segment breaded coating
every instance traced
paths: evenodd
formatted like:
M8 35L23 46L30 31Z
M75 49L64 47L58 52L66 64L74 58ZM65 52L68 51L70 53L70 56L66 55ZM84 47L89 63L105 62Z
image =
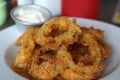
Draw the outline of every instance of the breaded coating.
M56 17L58 18L54 18L47 22L39 29L38 33L35 38L37 43L38 44L42 46L47 49L51 48L55 49L59 47L61 44L65 44L66 45L71 44L76 41L78 40L78 35L80 35L81 31L79 26L77 25L75 20L70 20L66 17Z
M14 61L14 70L18 72L23 72L27 70L29 68L30 64L31 61L30 61L32 57L32 53L33 55L32 50L34 49L35 45L34 35L35 33L35 28L32 28L30 29L17 39L16 45L17 43L18 46L22 46L21 47L19 50L15 60Z
M55 55L54 57L50 55L52 54L50 53L42 53L42 51L35 53L32 58L32 61L31 66L29 70L29 75L31 75L31 77L32 77L36 80L51 80L56 76L58 75L58 71L56 69L57 60L55 59Z
M79 26L76 21L75 19L71 19L67 17L63 16L61 17L57 17L50 20L45 23L39 28L31 28L18 38L16 44L20 46L20 48L17 55L13 65L15 71L20 72L26 72L30 76L32 80L92 80L99 79L100 76L102 71L104 70L105 64L101 62L107 59L110 53L110 46L105 42L104 37L104 33L102 30L93 28L93 27L88 28Z

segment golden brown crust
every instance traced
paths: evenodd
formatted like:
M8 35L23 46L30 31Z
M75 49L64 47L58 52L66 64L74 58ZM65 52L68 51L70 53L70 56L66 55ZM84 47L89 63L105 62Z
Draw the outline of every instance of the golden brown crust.
M47 22L39 29L38 33L35 38L37 43L37 44L41 45L45 48L47 49L51 48L56 50L56 48L58 48L61 44L68 45L66 44L71 44L76 41L78 40L78 35L80 35L81 31L79 26L76 24L75 20L70 20L66 17L56 17L58 18L54 18Z
M19 37L17 41L17 45L21 46L21 47L18 52L18 54L14 62L14 67L15 71L22 72L27 71L27 72L33 80L90 80L97 79L100 75L105 66L105 65L101 63L101 62L107 58L108 58L110 52L110 48L108 44L105 43L104 39L104 35L102 30L96 29L92 27L91 28L81 27L76 23L75 19L70 19L66 17L58 17L52 19L44 24L43 25L43 26L38 29L32 28L30 29L21 36ZM25 65L23 66L21 68L21 65Z

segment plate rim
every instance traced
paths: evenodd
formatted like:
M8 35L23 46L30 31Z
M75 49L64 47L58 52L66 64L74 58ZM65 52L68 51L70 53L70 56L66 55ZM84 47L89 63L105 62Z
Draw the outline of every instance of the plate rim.
M92 21L96 23L97 22L101 24L104 24L109 25L115 27L116 30L117 28L120 32L120 30L119 26L117 26L113 24L102 21L98 20L91 19L85 18L72 17L70 18L74 18L78 21L79 20L83 20ZM12 25L0 31L0 35L2 35L2 33L3 33L10 30L11 29L15 28L17 26L14 25ZM117 67L119 68L114 69L116 70L112 72L114 73L112 74L117 74L119 72L117 72L120 68L120 66ZM102 80L107 80L109 76L109 75L107 76L99 79ZM112 73L110 73L110 75L111 77ZM17 33L20 34L21 36L21 33ZM116 71L117 73L114 72ZM109 27L108 25L107 27ZM19 31L18 30L18 32L19 32ZM0 43L1 43L1 42L0 41ZM0 52L1 52L1 51L0 50ZM1 69L1 68L0 67L0 69ZM2 78L1 77L1 79L2 79ZM25 78L25 80L26 80L26 79Z

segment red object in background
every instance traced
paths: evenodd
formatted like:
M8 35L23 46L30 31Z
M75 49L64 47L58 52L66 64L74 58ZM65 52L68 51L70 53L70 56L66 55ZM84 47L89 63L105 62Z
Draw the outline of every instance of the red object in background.
M12 0L11 2L13 7L16 7L17 5L17 0Z
M99 17L100 3L100 0L62 0L62 15L65 16L69 16L82 17L96 19L100 18Z

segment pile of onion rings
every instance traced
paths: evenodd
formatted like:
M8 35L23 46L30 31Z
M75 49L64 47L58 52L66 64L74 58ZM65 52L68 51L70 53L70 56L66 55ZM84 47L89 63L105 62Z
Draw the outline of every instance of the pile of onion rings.
M104 41L104 36L103 31L90 27L91 28L82 27L77 24L75 19L70 19L67 17L58 17L50 20L45 23L39 28L32 28L27 31L21 36L18 39L16 43L17 45L21 46L19 50L13 65L15 71L21 73L25 72L30 75L30 77L34 80L89 80L98 79L105 66L102 62L108 58L110 52L110 48L108 44Z

